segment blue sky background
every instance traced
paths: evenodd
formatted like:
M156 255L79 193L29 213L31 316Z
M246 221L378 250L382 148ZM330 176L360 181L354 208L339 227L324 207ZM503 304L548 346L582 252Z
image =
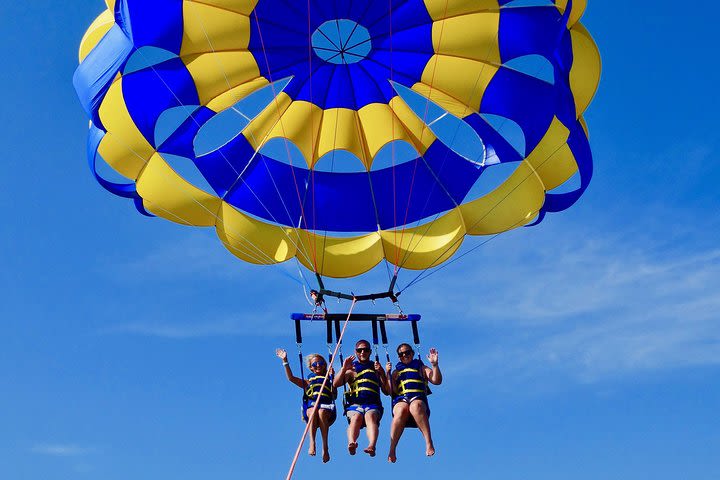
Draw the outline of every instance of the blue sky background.
M302 455L296 477L355 475L506 479L720 479L720 323L720 223L718 107L717 2L701 0L686 8L667 0L616 2L591 1L584 20L602 51L604 68L600 90L587 115L597 171L589 190L576 207L541 224L502 236L407 292L402 302L407 310L422 313L423 345L439 348L445 380L432 397L432 423L438 454L426 460L418 432L408 430L400 445L397 466L385 463L390 415L383 422L377 459L346 455L343 418L331 429L331 464ZM301 288L278 269L260 269L237 262L209 232L140 217L128 202L113 198L96 185L86 166L84 147L88 124L71 85L79 39L102 7L100 0L11 2L0 0L0 39L5 51L0 79L3 125L0 142L5 147L0 203L5 219L0 236L3 266L0 272L0 422L0 478L14 480L279 478L286 472L303 427L298 415L299 391L285 381L273 349L282 345L295 352L288 312L307 309ZM325 350L322 325L307 334L307 350ZM391 329L392 343L408 339L408 332ZM351 340L370 333L354 325L348 333Z

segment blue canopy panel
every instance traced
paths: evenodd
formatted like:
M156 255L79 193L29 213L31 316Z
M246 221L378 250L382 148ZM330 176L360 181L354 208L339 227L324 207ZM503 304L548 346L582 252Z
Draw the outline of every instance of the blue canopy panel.
M464 159L440 142L434 142L423 157L394 167L394 182L392 167L372 172L373 188L379 211L380 227L385 230L408 225L449 210L461 204L463 200L484 169Z
M534 149L546 133L555 113L556 107L555 102L557 86L509 68L501 67L491 81L484 94L480 108L480 113L497 115L511 119L519 125L523 131L526 141L526 151L530 153Z
M315 171L281 162L257 153L242 134L216 150L195 160L197 167L220 197L240 210L274 223L316 230L339 232L366 232L393 228L412 223L451 209L461 203L483 171L481 167L465 160L440 142L435 142L423 157L388 168L369 172L337 173Z
M550 212L559 212L568 209L580 198L587 188L592 177L593 172L592 155L588 139L585 131L578 120L570 128L570 136L568 140L568 145L574 156L578 166L578 171L580 178L580 186L574 191L558 194L548 193L541 213Z
M194 80L179 56L169 60L145 69L128 74L123 77L123 94L128 111L139 130L150 143L154 143L154 135L156 123L161 114L168 109L183 106L197 105L200 103Z
M561 39L567 31L567 16L562 14L553 6L538 6L536 7L510 8L502 8L500 12L499 39L501 59L504 63L518 57L535 54L541 55L552 61L557 54L559 46L567 47L561 43Z
M196 158L193 141L204 124L216 116L215 112L206 107L200 106L160 145L156 149L162 153L167 153L192 159Z
M254 157L262 158L261 153L256 153L253 147L244 136L240 134L223 146L205 155L195 157L194 153L188 158L193 158L199 170L214 190L221 198L226 196L231 188L238 182L244 182L248 179L240 180L240 175L252 161ZM290 225L288 217L281 217L285 220L273 220L286 225ZM267 219L272 220L272 217L262 216ZM272 215L269 211L266 215Z
M117 0L115 4L115 20L131 41L135 48L140 48L144 46L152 46L159 47L179 55L182 43L184 26L183 17L183 0Z
M255 58L261 74L270 80L290 76L295 77L285 91L292 99L312 102L321 108L345 108L358 109L371 103L386 103L395 95L388 81L391 77L390 58L394 80L410 86L420 81L424 69L433 52L432 37L432 21L422 0L392 0L392 8L398 8L392 15L393 30L392 53L388 33L390 26L388 1L382 0L355 1L341 6L338 1L327 5L323 2L312 2L313 13L308 20L307 4L284 3L288 7L279 13L276 3L265 0L260 0L250 16L250 34L249 49ZM337 55L329 54L334 47L339 55L348 55L348 61L337 63ZM372 48L359 49L358 44L367 41L368 34ZM327 61L317 54L307 55L314 48L323 49L320 53ZM337 23L337 33L333 35L332 23ZM323 35L316 35L319 28Z
M486 121L474 112L463 119L478 135L482 140L486 147L492 147L501 163L505 163L521 161L524 157L513 147L511 143Z
M107 91L118 73L124 66L133 51L132 43L119 26L114 25L80 64L73 75L73 83L81 104L94 125L102 129L103 127L98 114L100 105Z

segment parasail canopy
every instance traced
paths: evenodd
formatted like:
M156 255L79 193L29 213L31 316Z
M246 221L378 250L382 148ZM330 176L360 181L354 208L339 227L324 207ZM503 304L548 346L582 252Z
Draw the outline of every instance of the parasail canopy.
M91 122L88 146L89 161L101 185L115 194L133 199L139 211L191 226L214 227L225 246L240 259L257 264L274 264L296 258L308 268L323 276L348 277L362 274L384 260L398 268L428 269L450 259L468 235L491 235L541 221L546 214L568 209L585 191L592 175L592 160L583 114L597 89L601 62L595 43L580 22L586 0L525 1L489 0L107 0L107 9L91 24L80 45L80 63L73 81ZM478 193L477 184L503 164L512 171L488 192ZM98 172L97 163L103 161L128 181L109 181ZM571 189L556 190L578 178Z

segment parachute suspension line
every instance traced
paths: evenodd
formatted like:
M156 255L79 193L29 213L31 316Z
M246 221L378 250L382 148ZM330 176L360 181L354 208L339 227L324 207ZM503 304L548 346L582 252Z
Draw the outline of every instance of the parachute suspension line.
M264 252L255 244L240 234L241 239L267 258L265 261L255 259L258 264L271 265L277 265L277 262L271 257ZM179 98L172 88L167 83L157 71L153 65L150 68L160 80L168 91L171 93L180 106L186 106ZM267 207L248 184L241 177L242 173L240 173L237 179L241 179L253 196L257 199L259 204L264 208L275 222L279 223L268 209ZM195 199L190 196L188 196L192 201L212 215L216 221L216 225L224 225L224 223L218 216L216 212L212 212ZM184 219L173 213L161 208L165 212L181 220L181 223L192 225L192 223ZM206 32L202 19L199 19L207 40L213 52L215 51L211 41ZM289 241L296 246L296 250L304 254L303 250L298 248L294 241L283 228L283 232ZM123 141L126 147L135 155L147 164L147 161L140 155L127 145L127 142ZM236 174L238 173L234 166L230 163L225 154L221 152L221 156ZM233 239L237 239L238 235L225 231L226 235ZM263 141L264 142L272 129L280 119L280 116L268 131ZM191 116L192 119L196 126L200 127L200 125L195 118ZM139 50L140 54L145 57L144 51ZM223 73L226 77L226 82L229 84L223 68ZM250 160L251 161L258 152L256 152ZM238 182L236 180L233 185ZM252 258L252 254L248 256ZM274 179L273 180L273 184L275 184Z
M474 251L480 247L488 243L495 238L501 234L506 232L499 232L486 241L474 247L468 251L457 257L453 259L441 267L426 275L424 275L432 266L425 269L407 285L401 290L401 292L405 290L414 284L426 278L431 275L455 262L466 255ZM485 66L484 64L477 76L474 85L472 89L469 94L468 101L467 99L466 104L470 101L472 97L475 93L478 87L479 81L482 75ZM459 131L460 123L457 123L451 144L453 145ZM501 133L501 131L507 123L507 119L503 118L502 122L497 128L498 133ZM424 235L435 222L439 218L440 214L437 214L434 219L430 222L428 227L423 234ZM440 168L444 165L448 155L447 150L444 155L443 161ZM512 229L519 225L523 221L519 221L510 228ZM416 250L417 244L412 250L408 252L408 256ZM493 208L493 209L502 202L506 198L502 198ZM440 257L433 262L433 264L446 253L450 250L446 250ZM494 35L497 40L499 32ZM429 195L426 201L426 207L429 200ZM536 73L540 71L540 67L537 68ZM550 155L549 159L557 150ZM473 226L477 225L477 224L482 218L477 222ZM488 54L490 50L490 47L488 47ZM412 238L409 244L412 244ZM418 226L420 221L419 220L417 224ZM404 265L405 261L401 264Z
M232 239L244 242L246 247L252 250L243 252L257 264L273 266L286 276L297 282L298 280L293 277L282 270L274 259L264 252L253 242L242 235L236 233L226 232L227 236ZM196 199L182 190L181 193L203 210L204 210L215 219L217 225L223 225L224 223L217 213L212 211ZM193 225L193 222L173 212L167 210L159 206L155 206L156 211L161 211L165 213L170 217L174 217L178 223L188 225ZM115 140L124 145L129 152L147 165L148 160L138 153L121 137L117 137ZM173 91L164 81L159 75L155 69L151 67L154 72L158 76L168 89L170 93L177 97ZM142 201L152 205L151 201L144 199ZM256 255L251 252L254 250ZM178 103L182 104L178 99Z
M320 397L323 390L324 390L329 379L330 369L328 368L321 386L315 399L315 407L312 414L308 420L305 427L287 475L285 480L290 480L292 477L302 448L311 424L314 420L318 413ZM351 317L354 308L356 303L356 299L353 299L346 319L344 323L336 344L335 348L328 363L329 365L333 365ZM300 322L296 320L296 325ZM296 326L296 329L300 328Z
M282 132L288 160L292 167L292 158L288 144L288 140L284 124L282 120L282 116L276 94L269 62L262 33L257 15L255 15L255 21L262 50L274 96L274 102L279 122ZM303 198L302 200L300 191L294 169L291 169L294 184L301 212L301 218L299 224L305 223L305 228L300 228L305 234L312 251L312 264L317 272L317 258L315 241L307 230L307 218L305 214ZM312 74L312 70L308 73Z
M312 291L312 288L309 282L306 278L302 270L299 260L295 256L295 260L298 271L300 277L304 283L302 284L303 288L303 292L307 302L311 307L317 308L316 303L310 299L309 295L309 291Z
M239 173L236 179L228 190L228 192L232 190L239 180L242 180L244 185L248 188L275 223L279 223L275 217L267 208L241 176L252 162L256 155L264 156L257 150L247 163L243 171ZM263 163L266 171L271 181L286 214L290 218L290 213L283 196L280 192L273 175L267 164ZM278 114L276 119L271 127L266 133L261 142L258 142L253 131L249 130L253 141L257 145L263 145L267 139L270 133L281 120L282 116ZM304 256L308 263L312 263L306 253L284 229L282 229L283 233L291 244ZM201 16L196 14L195 19L200 23L204 34L210 46L212 52L216 54L216 50L207 32ZM220 58L216 58L216 61L219 65L225 79L228 90L232 89L225 68ZM276 106L276 111L278 111L276 98L278 94L272 82L272 75L268 66L268 70L271 82L271 87ZM292 164L287 143L287 139L284 139L287 153L290 163ZM229 165L229 162L223 153L223 157ZM238 172L230 165L236 173ZM258 24L258 32L260 28Z
M259 150L254 152L252 156L248 161L243 171L238 173L222 151L221 156L237 175L235 180L228 189L228 193L233 189L238 182L242 180L243 183L258 201L275 223L280 224L275 217L264 204L242 177L243 174L258 154L263 157ZM273 175L267 164L263 163L266 170L286 214L290 219L290 213L286 203L278 188ZM194 19L200 24L204 35L210 47L212 54L217 52L204 24L202 16L195 14ZM271 132L281 119L281 114L273 123L271 127L266 133L261 142L258 142L253 131L250 129L250 135L256 145L263 145L267 139ZM228 90L232 89L226 70L221 58L216 56L215 60L225 80ZM305 258L310 264L311 262L304 250L300 248L294 239L289 235L285 229L281 229L287 239ZM271 88L273 92L273 96L275 99L279 93L275 91L271 76Z
M468 105L474 96L485 68L487 64L483 63L474 83L473 87L469 93L465 104ZM433 175L438 185L440 185L457 208L457 204L440 180L435 172L431 169L429 164L425 162L428 169ZM419 241L415 246L410 248L401 262L399 267L402 268L410 257L415 251L419 245ZM434 217L427 225L422 233L421 238L426 234L442 214L438 213ZM460 122L456 122L455 130L449 147L451 148L454 144L460 129ZM443 156L443 159L440 165L439 171L441 171L449 155L449 150L446 150ZM428 195L422 211L425 211L432 195ZM408 245L412 246L417 231L414 231ZM489 55L492 48L489 43L486 52L486 57ZM507 121L503 120L503 124L498 129L498 134ZM422 219L419 219L414 226L418 227ZM499 38L499 33L495 32L495 40ZM434 189L435 185L431 188Z
M414 163L413 174L412 174L410 187L405 214L403 221L400 237L400 241L397 251L395 265L395 275L400 270L399 261L399 253L402 248L403 241L407 223L407 219L410 209L411 200L414 186L418 163L418 158ZM427 125L427 117L429 110L434 83L437 70L439 55L435 55L433 71L429 87L425 109L422 120L422 126L419 138L422 147L423 138ZM438 46L442 46L442 40L446 22L443 22L438 37ZM445 0L443 19L447 18L449 0ZM421 158L424 160L424 155L420 154Z
M469 254L488 243L497 237L508 232L500 232L493 235L486 240L473 247L469 250L432 270L428 273L428 269L424 270L403 288L399 292L403 292L421 281L422 281L449 266ZM512 226L512 228L519 226L521 222L518 222Z
M367 172L368 182L370 189L370 194L373 204L373 209L375 216L378 232L380 228L379 212L378 208L371 176L368 168ZM359 115L355 115L354 121L357 135L359 139L363 138L363 133L360 124ZM389 261L387 259L387 255L383 254L383 260L385 264L388 280L391 280L392 276L390 273ZM370 165L371 163L364 148L361 148L361 152L363 165ZM353 94L353 100L355 107L356 112L357 110L357 100L354 94L354 87L352 83L352 76L347 76L352 87L350 90ZM394 137L394 122L392 122L393 128L393 139ZM392 60L391 62L391 77L392 75ZM334 151L333 153L333 167L334 165ZM336 125L336 129L335 134L337 134L337 122ZM394 174L394 163L393 165L393 176ZM391 50L391 60L392 58L392 48ZM394 161L394 157L392 157L393 163ZM393 182L393 184L393 190L395 187Z
M397 240L397 197L396 174L396 154L395 141L391 145L392 184L393 194L393 239L395 247L393 267L393 275L398 275L397 260L401 247ZM390 80L394 82L393 29L393 0L388 0L389 22L389 36L390 58ZM391 122L392 134L392 138L395 139L395 117ZM391 109L394 118L396 113ZM383 256L387 259L387 253ZM422 137L419 139L422 141Z
M410 283L400 290L401 293L411 286L451 264L480 247L488 243L495 238L523 223L526 219L521 219L505 231L496 233L486 241L480 244L444 265L442 265L426 275L426 272L434 267L441 258L463 239L462 237L451 244L426 268L419 273ZM530 178L537 175L536 171L540 169L546 162L553 158L556 153L566 145L563 143L550 153L540 164L535 167L530 166L530 164L523 160L530 168L531 171L514 187L504 196L493 205L490 209L467 229L471 230L483 220L496 208L506 200L515 190L521 186Z
M311 148L310 169L310 183L308 187L310 191L312 208L312 223L311 230L315 233L317 225L317 217L315 190L315 167L316 163L314 158L317 151L316 147L315 126L315 116L310 112L310 144ZM311 0L307 0L307 43L308 47L307 52L308 74L310 104L309 108L314 105L313 96L312 42L311 19ZM313 251L315 272L318 272L317 257L316 235L313 235L313 243L312 247ZM325 251L325 247L327 236L327 231L323 238L323 245L321 265L319 271L324 270ZM334 140L333 145L334 148L336 139ZM320 122L323 122L321 117Z
M331 157L331 173L333 172L335 159L338 128L338 121L335 122L333 137L333 147ZM324 267L326 255L326 249L328 233L325 229L323 237L321 266L319 272L315 273L320 273L324 272ZM311 177L312 181L311 185L312 189L313 217L315 220L316 209L315 204L314 174L315 170L313 167ZM309 7L309 0L308 2L308 9ZM326 99L329 92L326 95ZM311 77L312 79L312 72Z

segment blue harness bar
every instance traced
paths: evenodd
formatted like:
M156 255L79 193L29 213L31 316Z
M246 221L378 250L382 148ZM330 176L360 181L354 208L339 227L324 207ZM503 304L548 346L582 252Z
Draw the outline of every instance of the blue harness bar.
M421 318L421 314L373 314L351 313L349 321L357 321L361 322L365 321L376 322L395 321L404 322L408 321L415 325ZM349 315L341 313L330 313L326 314L320 313L291 313L291 319L295 321L338 321L347 319Z

